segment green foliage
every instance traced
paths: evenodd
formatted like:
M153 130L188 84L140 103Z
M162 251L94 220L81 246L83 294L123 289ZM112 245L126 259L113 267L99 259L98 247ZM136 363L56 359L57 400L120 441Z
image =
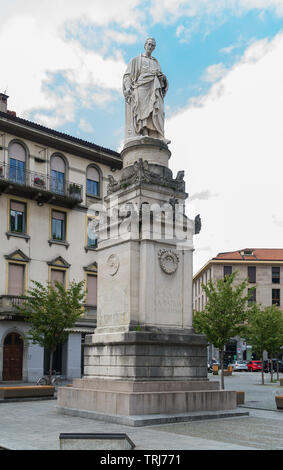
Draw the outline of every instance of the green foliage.
M283 315L281 310L275 305L269 306L262 309L260 305L255 304L249 314L247 331L246 332L246 338L252 346L254 351L262 358L263 351L267 351L271 357L280 350L280 348L283 344Z
M243 295L248 285L248 281L245 280L235 285L232 285L238 272L234 272L230 276L217 280L215 285L210 279L207 285L202 285L207 298L207 302L204 310L199 312L194 312L193 326L196 332L205 334L209 342L222 351L225 345L231 337L242 334L245 328L245 323L248 317L248 311L249 309L248 302L250 295Z
M85 295L83 291L84 282L77 283L73 282L70 283L69 289L65 289L63 285L56 281L54 287L48 282L46 287L37 281L32 281L34 285L28 292L22 306L18 307L19 312L24 316L26 321L30 323L31 326L28 332L27 336L33 343L37 343L51 352L55 351L58 344L65 342L68 336L67 328L72 328L83 312L83 304Z

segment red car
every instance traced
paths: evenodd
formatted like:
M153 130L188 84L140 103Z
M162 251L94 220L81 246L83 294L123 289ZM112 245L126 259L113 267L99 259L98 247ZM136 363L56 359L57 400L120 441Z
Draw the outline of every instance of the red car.
M248 371L253 371L251 372L257 371L261 371L262 369L262 362L260 361L253 361L255 360L248 362Z

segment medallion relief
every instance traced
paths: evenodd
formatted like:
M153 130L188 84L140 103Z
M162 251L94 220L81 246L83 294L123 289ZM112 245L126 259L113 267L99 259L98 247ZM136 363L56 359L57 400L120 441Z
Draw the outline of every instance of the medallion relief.
M179 257L176 253L171 250L164 249L160 249L158 253L159 263L162 270L167 274L172 274L177 270L179 261Z
M119 257L115 254L113 254L109 256L107 260L108 271L109 275L114 276L117 272L119 268L120 264L120 262Z

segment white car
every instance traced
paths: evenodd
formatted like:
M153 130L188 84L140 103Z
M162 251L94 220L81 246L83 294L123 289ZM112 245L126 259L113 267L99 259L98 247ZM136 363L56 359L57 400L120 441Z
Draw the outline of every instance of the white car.
M233 371L248 371L248 367L246 362L242 361L234 361L231 363Z

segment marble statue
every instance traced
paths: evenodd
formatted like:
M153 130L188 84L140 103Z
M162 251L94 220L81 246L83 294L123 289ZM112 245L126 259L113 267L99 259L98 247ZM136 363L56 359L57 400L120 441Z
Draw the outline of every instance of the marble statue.
M168 81L166 77L162 72L159 62L151 55L156 46L156 41L152 37L146 40L144 47L146 52L132 59L128 65L123 78L123 91L126 103L126 142L140 137L147 136L162 140L166 143L170 142L164 138L164 98L168 89Z

